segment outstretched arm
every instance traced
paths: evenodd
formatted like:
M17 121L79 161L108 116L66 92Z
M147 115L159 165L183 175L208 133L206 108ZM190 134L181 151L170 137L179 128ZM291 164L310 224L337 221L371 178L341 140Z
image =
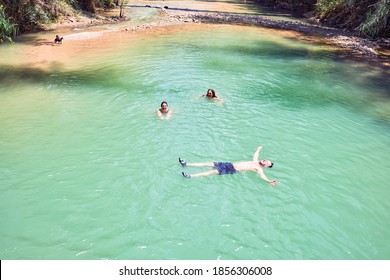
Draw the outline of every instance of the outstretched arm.
M163 119L163 115L159 109L157 109L157 114L160 119Z
M169 119L170 118L173 111L171 108L166 115L166 119Z
M258 173L262 179L269 183L273 186L276 186L276 180L272 180L268 179L266 175L264 173L262 169L260 169L262 168L258 169Z
M253 158L254 159L252 160L257 162L259 158L259 154L262 149L262 146L259 146L254 154Z
M219 104L223 104L224 102L221 98L217 97L213 98L221 103Z

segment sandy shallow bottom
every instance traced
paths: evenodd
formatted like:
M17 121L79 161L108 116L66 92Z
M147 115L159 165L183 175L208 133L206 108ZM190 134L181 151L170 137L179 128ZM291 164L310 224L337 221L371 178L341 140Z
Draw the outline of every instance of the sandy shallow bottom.
M90 19L82 17L74 18L68 18L56 24L46 27L52 31L26 35L16 41L25 43L28 47L23 47L17 62L12 61L12 65L21 65L40 68L48 68L53 62L71 66L74 60L78 60L81 58L87 59L90 55L95 56L114 49L135 40L140 40L149 36L157 36L162 33L171 32L175 32L175 29L182 29L184 24L187 28L191 28L195 31L200 29L202 25L169 20L164 13L160 12L162 7L167 6L171 9L176 10L178 13L187 11L214 12L251 13L249 6L245 6L246 1L232 1L224 2L212 1L208 2L188 1L132 1L125 15L130 19L128 21L109 24L105 24L98 26L91 26L92 23ZM147 23L138 23L132 20L134 13L149 12L148 9L157 14ZM62 44L54 44L53 40L56 34L60 34L64 39ZM118 9L108 12L112 15L118 14Z
M80 59L87 60L92 57L103 56L108 53L127 46L140 40L143 40L150 37L154 37L169 33L174 33L184 29L187 32L195 32L200 31L210 25L193 23L186 23L184 24L176 24L164 26L156 26L152 28L135 29L135 30L130 29L106 30L104 29L92 31L83 31L75 33L63 34L64 40L63 44L54 44L51 39L52 35L46 34L42 34L42 38L38 39L38 41L27 47L20 55L19 64L25 66L44 69L50 68L53 63L58 63L70 68L74 63L79 64ZM301 39L308 39L296 32L291 31L267 29L262 28L273 34L276 34L284 37L293 38L301 37ZM232 25L228 27L236 32L251 28L246 26Z

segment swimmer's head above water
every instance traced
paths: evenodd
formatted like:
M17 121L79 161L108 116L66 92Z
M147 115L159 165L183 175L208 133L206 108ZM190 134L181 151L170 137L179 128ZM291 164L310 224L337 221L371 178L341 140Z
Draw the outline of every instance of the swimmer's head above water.
M265 167L272 168L274 164L274 163L268 160L261 160L260 162L259 160L259 165L263 167Z
M216 98L215 90L211 89L208 89L206 96L208 98Z
M166 113L168 110L168 103L165 101L164 100L161 104L161 106L160 110L162 113Z

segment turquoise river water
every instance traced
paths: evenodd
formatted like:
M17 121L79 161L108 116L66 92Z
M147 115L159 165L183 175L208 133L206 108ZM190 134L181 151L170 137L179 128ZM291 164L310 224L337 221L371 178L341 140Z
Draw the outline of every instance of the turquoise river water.
M225 25L203 25L203 28L189 27L169 28L152 36L124 42L104 51L86 53L85 57L69 58L68 62L53 62L45 69L20 62L29 45L21 43L0 47L0 259L9 259L316 259L389 259L390 205L390 114L389 75L376 67L346 59L330 48L254 27L236 27ZM276 188L265 182L254 172L186 179L180 174L184 170L192 173L208 170L200 167L180 167L178 156L190 162L250 160L259 144L263 146L261 157L275 161L275 167L265 170L267 176L278 181ZM170 120L158 120L156 110L164 99L174 111ZM212 87L225 102L221 104L198 97ZM66 48L69 40L52 51Z

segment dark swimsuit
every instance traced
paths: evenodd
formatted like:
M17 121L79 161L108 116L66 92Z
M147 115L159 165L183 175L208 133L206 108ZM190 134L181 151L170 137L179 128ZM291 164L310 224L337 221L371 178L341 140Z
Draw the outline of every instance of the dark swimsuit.
M164 114L167 114L168 113L170 109L169 108L166 112L162 112L162 111L163 110L159 109L160 112Z
M214 166L217 171L218 171L220 175L228 174L232 174L237 173L237 171L234 167L232 163L228 162L214 162Z

